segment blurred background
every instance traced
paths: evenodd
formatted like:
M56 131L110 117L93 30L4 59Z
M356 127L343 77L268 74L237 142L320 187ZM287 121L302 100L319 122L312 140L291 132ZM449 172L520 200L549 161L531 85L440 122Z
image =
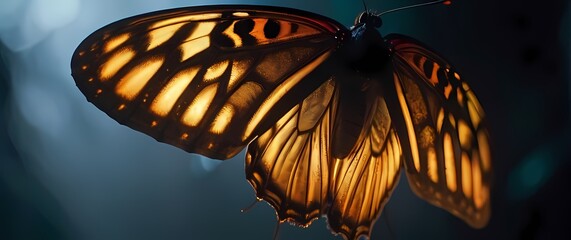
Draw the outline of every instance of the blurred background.
M254 193L244 177L244 153L224 162L209 160L161 143L117 123L87 101L77 88L70 74L70 60L76 46L92 32L109 23L133 15L167 8L212 4L256 4L292 7L322 14L349 26L363 7L361 0L288 0L229 1L207 0L118 1L114 0L1 0L0 5L0 239L225 239L232 238L271 239L276 223L274 211L262 202L246 213L239 212L255 200ZM382 33L402 33L421 40L450 60L469 82L486 110L492 138L494 177L491 221L485 229L473 230L460 220L414 196L403 178L373 230L372 239L565 239L571 222L571 119L571 1L551 0L549 4L526 0L465 0L455 2L451 7L437 6L416 9L385 16ZM307 229L282 224L279 239L334 239L322 218ZM384 10L420 2L420 0L366 0L369 9Z

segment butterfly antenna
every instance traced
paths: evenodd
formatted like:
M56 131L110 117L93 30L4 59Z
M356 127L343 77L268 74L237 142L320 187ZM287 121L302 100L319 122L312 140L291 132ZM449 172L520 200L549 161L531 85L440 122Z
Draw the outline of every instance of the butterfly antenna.
M246 213L250 211L260 200L256 198L252 203L245 208L244 208L240 210L242 214L243 213Z
M368 12L368 10L365 0L362 0L362 2L364 6L365 12Z
M377 15L377 16L381 16L388 13L399 11L412 8L421 7L431 5L439 4L441 3L445 5L449 5L453 2L450 0L439 0L435 1L429 2L424 3L416 4L408 6L396 8L394 9L388 10Z

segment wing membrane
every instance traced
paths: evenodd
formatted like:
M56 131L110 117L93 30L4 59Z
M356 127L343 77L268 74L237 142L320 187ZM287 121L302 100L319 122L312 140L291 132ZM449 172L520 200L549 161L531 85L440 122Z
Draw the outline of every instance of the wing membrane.
M342 160L333 156L332 141L334 126L341 123L335 121L339 119L339 92L348 90L337 82L329 80L301 103L293 108L271 128L249 145L246 161L246 177L256 191L258 197L270 203L276 210L280 221L288 221L299 225L306 226L319 216L326 214L331 231L342 234L348 239L357 239L360 235L369 236L371 227L380 214L383 207L397 183L400 169L401 150L399 141L391 121L385 101L381 96L377 96L378 91L371 90L364 94L375 97L368 99L366 121L359 125L362 131L350 153ZM311 108L311 112L303 111Z
M294 107L271 128L249 145L246 160L246 177L256 191L258 197L267 201L274 207L280 221L288 221L299 225L306 226L321 215L327 206L327 196L329 185L329 174L330 158L329 147L331 128L333 124L336 106L338 102L338 91L334 82L331 78L304 100Z
M398 138L392 124L386 104L382 97L378 96L371 105L373 112L369 116L371 120L365 127L366 131L362 132L361 139L353 152L343 159L335 159L331 168L333 175L331 195L331 206L327 215L330 228L336 233L340 233L348 239L358 239L362 235L368 237L375 222L398 182L400 169L401 148Z
M404 116L408 141L404 150L406 154L405 163L410 184L415 193L433 204L443 208L464 220L474 227L482 227L487 223L490 213L490 200L489 196L491 177L489 138L484 122L484 113L476 97L467 84L447 62L414 40L398 35L387 36L395 51L393 62L395 70L394 80L401 108Z
M80 45L74 54L72 62L72 74L78 86L90 101L117 121L162 141L192 152L199 153L212 158L226 159L236 154L256 136L271 126L279 117L318 87L320 83L303 81L305 76L326 60L338 43L335 34L342 28L332 20L313 14L299 11L282 8L239 6L218 6L217 8L195 7L167 10L128 18L109 25L95 32ZM291 89L303 89L296 92Z

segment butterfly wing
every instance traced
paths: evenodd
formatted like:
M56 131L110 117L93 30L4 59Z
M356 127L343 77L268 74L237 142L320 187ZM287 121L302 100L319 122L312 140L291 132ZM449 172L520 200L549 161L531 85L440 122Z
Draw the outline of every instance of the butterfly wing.
M404 120L399 129L399 136L403 145L404 160L407 176L412 189L419 196L435 205L443 208L462 219L474 227L483 227L488 221L490 214L490 199L489 194L492 174L489 144L489 138L484 120L484 113L475 95L468 85L447 62L419 42L404 36L395 34L385 37L393 50L394 82L401 116Z
M348 75L338 68L326 67L326 69L335 69L329 79L312 94L297 105L264 134L252 142L248 148L246 164L246 177L256 191L258 198L265 200L273 206L280 221L288 221L299 225L306 226L319 216L326 214L331 231L344 235L347 239L358 239L359 235L369 236L371 228L398 181L401 152L399 143L388 112L386 103L376 87L368 86L366 90L349 86L358 81L343 81L335 78L358 78L358 74ZM341 149L349 149L349 153L341 158L335 157L335 151L334 138L347 138L346 132L354 132L357 136L355 141L337 141ZM336 133L335 129L350 129L346 124L359 130L357 131L343 131L343 134ZM347 107L361 110L344 111ZM353 97L364 94L363 98ZM354 115L363 115L363 119ZM352 96L345 99L341 96ZM347 143L351 146L340 146ZM359 105L366 106L359 109Z
M331 192L331 204L327 215L329 227L332 231L342 234L347 239L357 239L361 236L369 237L373 224L380 215L383 208L398 182L401 163L401 150L399 141L386 105L384 97L377 95L380 91L377 89L368 91L374 96L368 102L370 111L361 134L353 151L346 157L341 159L335 158L330 171L332 175Z
M265 200L275 209L280 221L287 221L303 226L307 226L315 219L321 216L327 206L330 172L330 155L329 150L331 134L331 129L334 123L336 110L338 103L339 90L334 80L330 78L320 86L317 90L295 106L272 127L249 145L246 157L246 177L255 190L258 198Z
M115 22L95 32L83 41L74 53L72 61L72 73L77 85L89 101L120 123L151 136L160 141L213 158L226 159L235 155L255 137L268 129L284 114L318 87L322 83L307 81L304 77L327 59L338 44L337 33L346 30L333 20L314 14L298 10L276 7L230 6L194 7L167 10L140 15Z

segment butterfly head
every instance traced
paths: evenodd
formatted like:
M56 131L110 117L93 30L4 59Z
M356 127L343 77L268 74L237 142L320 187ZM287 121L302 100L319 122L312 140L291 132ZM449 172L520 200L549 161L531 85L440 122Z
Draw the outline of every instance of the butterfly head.
M356 17L355 21L355 25L350 29L352 38L355 42L359 42L360 47L368 46L370 43L374 44L378 42L382 42L382 37L378 30L376 30L382 26L382 21L379 15L375 13L368 10L365 10Z
M361 25L365 25L375 27L373 28L378 28L382 26L382 21L379 15L377 15L367 10L359 14L355 20L355 26Z

